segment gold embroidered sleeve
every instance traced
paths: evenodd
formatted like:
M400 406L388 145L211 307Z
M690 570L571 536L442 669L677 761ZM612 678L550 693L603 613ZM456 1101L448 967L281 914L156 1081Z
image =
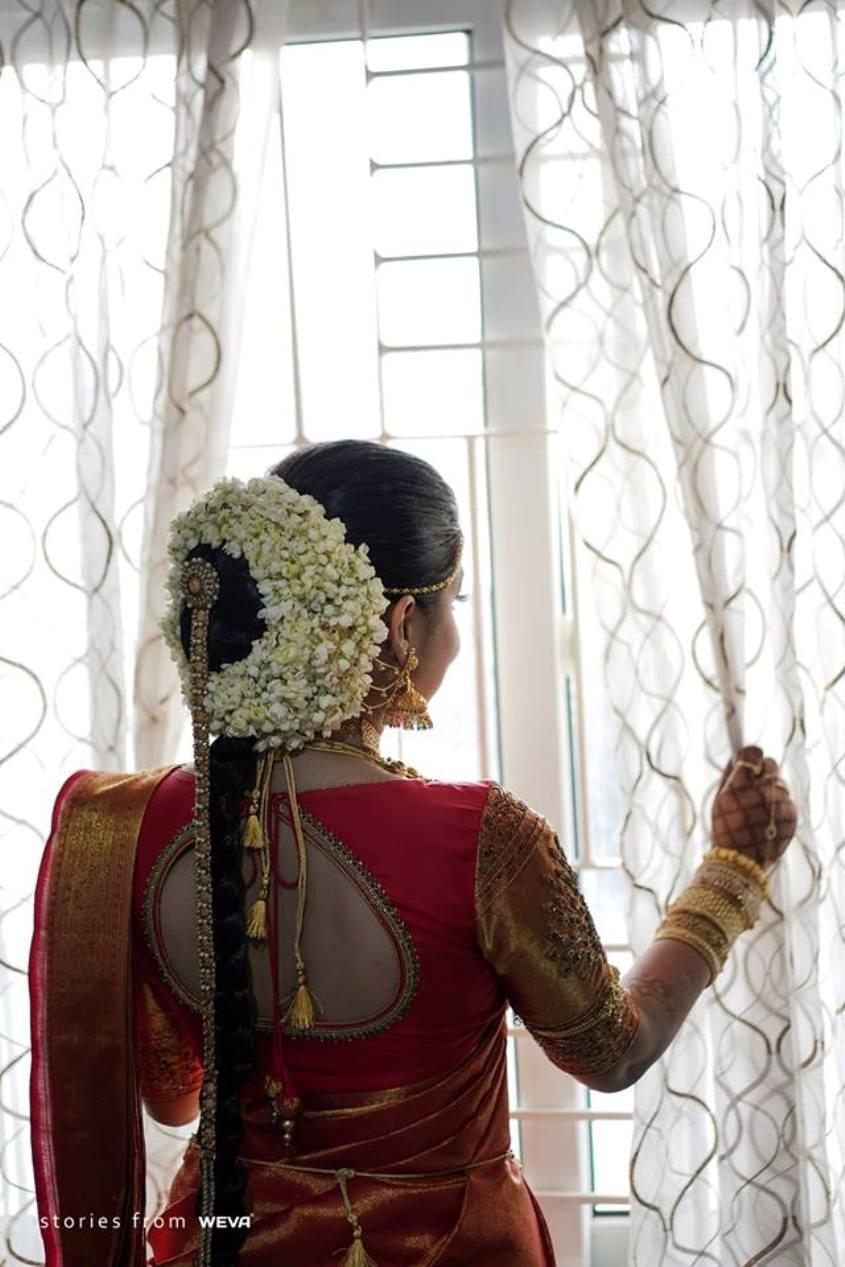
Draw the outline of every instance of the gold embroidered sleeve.
M138 999L136 1047L139 1082L142 1098L151 1101L174 1100L199 1089L203 1080L202 1064L176 1022L159 1003L150 985L144 980L138 982Z
M640 1018L635 1003L619 981L619 971L608 962L574 872L549 824L510 794L494 784L490 790L480 826L476 874L476 912L478 941L483 955L501 979L511 1005L554 1064L577 1077L606 1072L616 1067L636 1035Z

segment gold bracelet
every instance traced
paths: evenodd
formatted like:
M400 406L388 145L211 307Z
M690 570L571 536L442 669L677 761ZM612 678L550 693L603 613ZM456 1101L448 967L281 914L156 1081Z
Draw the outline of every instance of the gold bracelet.
M733 943L740 934L752 926L747 920L742 907L733 896L720 889L703 882L696 876L693 881L682 893L671 908L673 912L684 912L706 919L721 931L728 942Z
M729 864L716 860L708 860L700 864L694 876L693 883L704 884L731 896L738 904L743 914L746 929L752 927L758 918L764 895L755 881L751 881L746 872Z
M698 952L707 964L710 970L710 981L711 985L723 967L723 961L719 955L715 953L708 943L693 932L678 925L667 924L661 926L656 932L653 940L675 940L686 944Z
M715 848L708 852L696 871L692 881L669 908L655 935L655 939L675 939L686 943L698 951L711 968L711 982L724 966L731 947L740 935L755 924L767 887L765 873L757 863L737 851Z
M720 861L745 871L754 879L760 888L766 900L770 895L768 879L765 869L756 861L739 851L721 847L712 847L704 856L703 862L710 860Z
M727 931L713 920L709 919L695 911L672 908L658 930L680 927L694 934L701 940L707 943L720 960L720 967L724 964L732 944Z

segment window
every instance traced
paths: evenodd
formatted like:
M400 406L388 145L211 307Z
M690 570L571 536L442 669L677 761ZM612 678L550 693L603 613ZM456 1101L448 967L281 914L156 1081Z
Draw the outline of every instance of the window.
M498 14L479 2L454 5L425 31L418 4L381 5L384 22L365 31L320 17L308 5L293 5L291 37L282 55L283 121L256 248L263 267L252 277L230 456L231 472L249 475L278 459L282 445L354 435L409 449L432 461L456 489L467 534L467 604L462 656L433 705L435 734L396 738L396 751L434 776L498 778L561 826L569 854L580 861L584 888L616 963L630 962L621 913L621 877L600 824L595 833L606 847L591 847L585 763L578 753L583 721L577 656L566 658L567 640L575 632L569 534L558 530L558 445L547 429L544 350L514 166ZM594 1262L618 1260L620 1220L592 1219L591 1213L626 1213L631 1097L594 1096L552 1067L519 1026L512 1029L510 1071L514 1145L542 1202L562 1261L583 1262L591 1240Z

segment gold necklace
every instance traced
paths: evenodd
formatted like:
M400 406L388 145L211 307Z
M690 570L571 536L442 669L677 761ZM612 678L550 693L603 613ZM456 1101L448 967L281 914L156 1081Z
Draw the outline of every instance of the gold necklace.
M360 747L337 740L325 739L323 740L313 740L306 744L306 748L322 751L335 752L360 758L391 773L397 774L407 778L421 778L419 772L413 768L396 759L383 757L377 750L369 747Z

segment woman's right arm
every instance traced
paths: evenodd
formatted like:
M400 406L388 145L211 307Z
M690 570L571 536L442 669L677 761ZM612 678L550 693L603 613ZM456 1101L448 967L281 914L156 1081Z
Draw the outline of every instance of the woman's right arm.
M765 761L759 749L747 748L726 768L714 805L713 846L744 854L751 862L736 868L724 856L703 864L693 882L671 907L655 938L620 982L618 971L609 965L575 875L549 825L501 788L492 788L480 831L476 884L478 946L501 980L512 1006L554 1063L594 1090L613 1092L634 1084L668 1047L702 991L710 984L731 945L729 935L753 922L762 897L759 866L776 862L795 830L795 811L773 761ZM775 823L777 835L769 841L766 828ZM733 892L712 889L714 880Z
M622 985L630 996L639 1014L639 1023L634 1040L619 1062L606 1072L589 1075L580 1079L593 1090L605 1092L620 1091L635 1083L669 1046L701 993L710 983L710 968L698 952L685 944L669 940L653 941L622 980Z

